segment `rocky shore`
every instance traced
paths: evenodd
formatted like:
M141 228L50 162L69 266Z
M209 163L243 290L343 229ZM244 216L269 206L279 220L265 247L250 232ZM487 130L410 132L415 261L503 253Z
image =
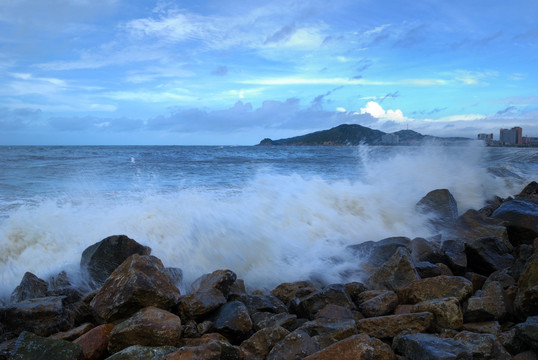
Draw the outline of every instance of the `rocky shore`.
M232 270L224 269L203 275L191 284L188 292L182 294L177 286L181 281L181 269L164 267L159 259L151 255L152 250L123 235L111 236L87 248L81 255L81 269L93 291L85 291L72 285L68 274L62 273L46 281L27 272L8 303L0 308L0 359L82 359L91 360L148 359L269 360L284 359L332 360L363 359L537 359L538 343L538 183L532 182L519 194L507 199L494 198L483 208L458 214L456 202L447 189L433 190L417 203L417 210L430 217L430 225L440 234L430 239L395 237L349 246L347 250L357 256L357 267L368 275L362 281L328 285L312 279L277 285L274 289L249 291Z

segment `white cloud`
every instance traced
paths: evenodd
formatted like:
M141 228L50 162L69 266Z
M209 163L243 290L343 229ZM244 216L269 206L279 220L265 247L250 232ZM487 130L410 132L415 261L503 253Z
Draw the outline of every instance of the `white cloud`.
M384 110L381 105L373 101L369 101L366 105L366 107L360 109L362 114L369 114L374 117L382 121L388 121L403 122L410 120L402 114L404 113L399 109L395 110L388 109L390 110Z

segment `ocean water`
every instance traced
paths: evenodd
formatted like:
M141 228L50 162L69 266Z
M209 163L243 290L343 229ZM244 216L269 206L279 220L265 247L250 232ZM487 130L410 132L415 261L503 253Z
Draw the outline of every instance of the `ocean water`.
M313 278L329 282L361 280L361 259L353 256L344 249L348 245L392 236L425 237L433 235L424 218L415 212L415 205L427 192L439 188L448 188L457 200L460 214L470 208L478 209L495 194L504 197L518 193L529 181L538 179L538 153L537 149L489 148L474 142L463 146L381 147L356 146L342 147L204 147L161 146L0 147L0 297L8 297L27 270L45 279L65 269L74 282L84 285L79 270L80 255L85 248L110 235L124 234L152 248L152 254L160 258L166 266L182 268L184 274L183 291L199 276L217 269L232 269L251 288L271 288L282 282Z

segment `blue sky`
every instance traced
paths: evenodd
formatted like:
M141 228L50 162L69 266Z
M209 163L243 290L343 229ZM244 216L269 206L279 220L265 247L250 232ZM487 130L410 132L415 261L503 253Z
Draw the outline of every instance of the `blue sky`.
M389 132L407 128L431 135L476 137L477 133L492 132L497 139L500 128L523 127L523 135L538 136L538 2L534 0L469 0L373 1L366 0L280 1L241 1L31 0L0 0L0 144L255 144L265 137L276 139L329 128L344 123L354 123Z

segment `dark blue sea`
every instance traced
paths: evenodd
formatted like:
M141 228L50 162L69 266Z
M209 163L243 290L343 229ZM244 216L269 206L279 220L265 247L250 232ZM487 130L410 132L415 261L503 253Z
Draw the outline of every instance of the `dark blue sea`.
M422 217L415 212L415 204L429 191L439 188L448 188L457 200L460 213L470 208L478 209L495 194L504 197L517 193L531 180L538 180L538 149L492 148L474 142L464 146L381 147L356 146L338 147L306 147L136 146L0 147L0 297L9 295L27 270L45 279L64 269L75 282L81 280L78 268L82 250L109 235L124 234L152 248L152 253L166 265L183 269L186 284L203 274L218 269L231 268L252 288L271 287L281 282L317 277L329 282L349 281L360 274L360 260L345 252L346 245L393 236L424 237L433 235Z

